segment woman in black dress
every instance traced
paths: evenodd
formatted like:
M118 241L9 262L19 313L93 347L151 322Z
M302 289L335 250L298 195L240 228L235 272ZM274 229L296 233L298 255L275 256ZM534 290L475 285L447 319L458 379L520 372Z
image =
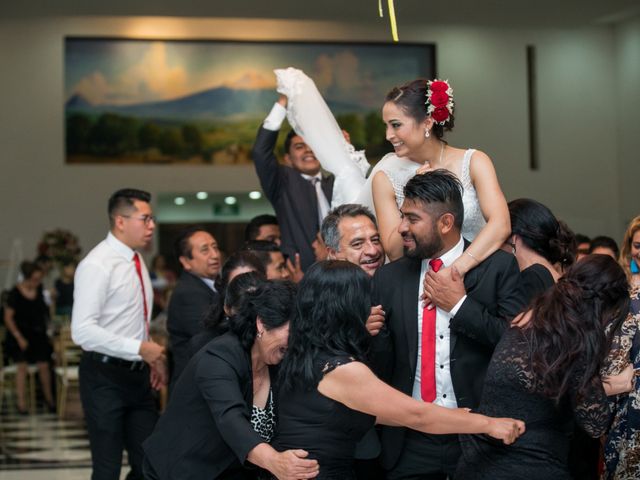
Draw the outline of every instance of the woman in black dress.
M308 452L309 458L318 459L320 471L318 479L348 480L354 478L352 468L355 444L376 422L394 426L405 426L428 433L483 433L507 444L512 443L524 430L524 423L515 420L491 418L471 413L464 409L449 409L415 400L394 389L377 378L365 364L366 349L370 338L364 324L371 308L370 291L370 277L359 267L349 262L333 260L314 264L307 272L299 285L294 318L291 323L288 352L283 363L276 400L277 424L272 446L277 450L300 448Z
M23 278L9 293L5 307L4 320L7 329L6 346L7 354L17 365L16 383L17 407L19 413L26 414L25 385L28 363L37 365L44 398L50 411L55 411L49 364L51 360L52 348L47 333L47 324L49 317L49 310L44 300L41 284L44 272L34 263L22 262L21 267Z
M455 477L462 480L487 479L497 480L572 479L568 467L569 439L574 419L594 438L602 435L608 427L611 417L599 372L610 344L611 334L618 330L628 311L629 300L627 279L622 269L612 258L602 255L589 255L572 266L557 284L536 299L518 327L509 328L497 346L487 372L479 412L488 415L512 416L523 419L527 425L527 432L513 445L507 449L488 438L476 435L461 435L462 457Z

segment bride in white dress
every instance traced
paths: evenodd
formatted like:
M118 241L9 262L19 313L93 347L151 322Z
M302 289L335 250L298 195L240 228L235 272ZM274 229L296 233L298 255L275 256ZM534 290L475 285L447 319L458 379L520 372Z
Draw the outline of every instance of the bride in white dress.
M394 152L385 155L366 179L366 172L369 166L362 152L356 152L344 138L338 125L312 80L299 70L291 68L276 71L279 92L288 97L288 118L291 125L312 149L324 168L336 175L332 207L346 203L360 203L375 210L384 249L391 261L402 256L402 239L397 230L401 220L399 209L404 199L403 192L404 185L413 175L433 169L445 168L455 174L463 184L464 219L462 233L472 243L454 265L462 276L500 247L510 234L509 212L491 160L484 152L474 150L454 148L443 140L445 130L451 130L454 124L452 91L447 82L418 79L391 90L385 99L382 114L386 127L386 139L394 146Z

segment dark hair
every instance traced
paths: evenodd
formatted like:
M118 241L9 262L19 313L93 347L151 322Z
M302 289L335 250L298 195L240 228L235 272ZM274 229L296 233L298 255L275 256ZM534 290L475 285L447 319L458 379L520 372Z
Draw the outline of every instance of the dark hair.
M266 281L254 289L245 292L237 313L229 319L229 330L239 338L245 350L250 351L254 343L257 332L256 320L259 316L266 330L277 328L287 323L292 318L296 287L292 282L284 281Z
M576 250L577 246L574 234L564 222L558 221L549 208L539 202L531 199L522 198L508 202L511 224L511 233L519 236L525 245L553 264L560 263L563 267L567 267L575 261Z
M251 219L247 226L245 230L245 241L250 241L255 240L259 234L261 227L265 225L278 225L278 222L276 216L268 214L262 214L264 215L259 215Z
M611 344L611 337L619 328L629 310L628 283L624 272L615 260L605 255L588 255L570 267L559 282L533 301L530 327L523 330L530 343L531 366L534 376L534 388L558 403L578 378L577 390L580 395L591 382L600 381L598 373Z
M174 253L177 260L181 256L189 259L193 259L192 252L193 246L191 245L190 240L192 236L199 232L211 233L201 226L191 226L182 230L174 241Z
M37 272L44 273L43 269L38 263L29 261L24 261L20 263L20 271L25 281L29 279Z
M271 262L271 252L282 252L279 246L273 242L264 240L255 240L249 241L244 243L243 250L248 251L255 255L262 263L265 269Z
M576 242L578 245L582 243L590 243L591 241L591 239L587 236L583 234L577 233L575 235Z
M284 143L284 154L289 154L293 137L299 135L292 129L291 129L285 138Z
M434 210L434 215L439 216L445 213L451 213L454 217L454 224L457 229L461 229L464 218L464 209L462 201L462 195L463 187L459 179L452 173L444 169L437 169L412 177L407 183L404 188L405 199L422 202L423 204L436 207ZM438 204L437 208L434 204Z
M365 206L357 204L343 204L331 210L324 219L321 226L321 235L326 246L338 251L340 239L339 225L343 217L350 217L352 218L360 216L367 216L377 228L377 224L376 219L370 209Z
M300 283L296 301L295 316L290 325L289 344L281 370L281 378L284 388L292 389L298 386L309 388L318 383L320 373L315 363L320 353L351 356L358 360L364 360L370 339L365 323L371 309L370 286L370 277L358 266L347 261L336 260L318 262L311 266Z
M408 82L399 87L395 87L386 94L385 102L392 102L400 108L409 116L419 124L427 118L427 90L428 80L421 78ZM451 131L454 126L454 116L452 112L443 126L434 121L432 132L438 139L442 139L445 131Z
M589 253L593 253L594 250L599 247L608 249L612 250L617 260L619 256L619 249L617 244L615 240L608 236L597 236L592 239L590 243Z
M214 305L209 311L207 316L204 321L204 328L219 334L228 329L228 318L232 316L225 313L225 305L229 311L237 312L244 295L246 292L254 290L266 280L265 274L258 271L246 272L236 276L226 287L223 295L219 295L219 302Z
M108 201L108 213L110 221L110 225L114 226L114 217L126 210L134 207L134 201L137 200L147 203L151 202L151 194L143 190L128 188L117 190L112 194Z

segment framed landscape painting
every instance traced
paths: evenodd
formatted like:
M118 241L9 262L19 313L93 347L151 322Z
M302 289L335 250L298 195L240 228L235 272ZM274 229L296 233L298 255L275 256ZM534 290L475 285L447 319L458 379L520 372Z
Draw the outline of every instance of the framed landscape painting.
M258 128L277 98L274 69L292 66L302 70L313 79L342 127L350 133L352 143L359 149L365 148L370 159L379 158L386 150L383 125L380 113L385 94L393 87L418 77L434 78L435 74L435 47L429 44L339 43L144 40L104 38L66 37L65 42L65 127L66 162L72 164L91 163L196 164L245 164L250 162L250 150Z

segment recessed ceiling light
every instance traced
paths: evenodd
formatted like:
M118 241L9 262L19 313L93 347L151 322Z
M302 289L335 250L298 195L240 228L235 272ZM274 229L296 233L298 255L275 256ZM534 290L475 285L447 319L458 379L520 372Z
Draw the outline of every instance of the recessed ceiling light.
M200 200L206 200L208 197L208 193L206 192L199 192L196 194L196 198Z
M186 201L184 197L177 197L174 199L174 203L179 206L183 205L187 202Z
M229 197L225 197L224 202L228 205L235 205L237 202L237 198L233 196L227 196Z
M250 199L255 200L257 200L261 198L262 196L261 192L257 191L250 191L248 195Z

